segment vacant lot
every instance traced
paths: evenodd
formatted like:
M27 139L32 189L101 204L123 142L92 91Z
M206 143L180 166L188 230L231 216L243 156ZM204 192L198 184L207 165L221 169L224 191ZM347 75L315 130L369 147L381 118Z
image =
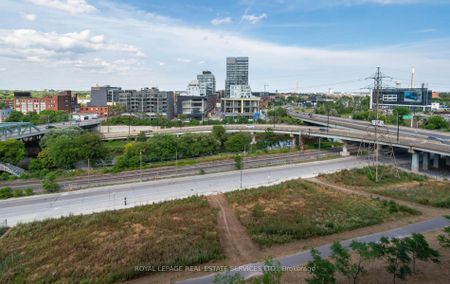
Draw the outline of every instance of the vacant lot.
M228 193L226 195L241 222L247 229L253 240L261 246L266 246L335 233L380 223L391 219L418 214L415 210L399 205L394 202L383 201L376 199L369 199L332 190L301 180L293 180L278 185Z
M48 283L52 282L65 283L109 283L132 278L151 272L135 271L135 266L142 265L157 267L166 265L175 266L193 265L224 258L216 230L217 212L209 206L207 200L201 197L192 197L187 199L117 211L94 214L87 216L76 216L21 225L16 227L0 241L0 283Z
M377 184L373 177L374 170L371 168L366 168L354 170L346 170L336 173L328 175L324 175L320 177L323 180L341 185L358 189L373 193L418 203L425 205L429 205L442 208L450 208L450 183L448 182L434 180L425 178L425 177L401 171L399 173L399 178L391 168L381 167L381 179Z

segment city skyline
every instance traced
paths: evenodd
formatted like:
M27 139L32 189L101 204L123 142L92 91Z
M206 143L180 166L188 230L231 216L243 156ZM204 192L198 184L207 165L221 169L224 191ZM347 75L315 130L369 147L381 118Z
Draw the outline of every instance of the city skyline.
M164 90L184 90L191 79L204 70L210 70L216 77L217 89L224 89L226 65L226 57L245 56L250 57L249 83L255 91L263 90L266 84L268 91L301 91L325 91L329 88L339 91L357 91L372 83L363 79L373 74L376 66L381 66L384 72L407 86L411 68L416 67L418 83L424 82L435 91L450 90L450 35L445 16L450 10L450 1L390 0L303 1L225 1L221 3L211 3L204 1L174 1L169 4L158 1L121 1L87 0L74 1L52 0L5 0L0 4L3 14L0 32L0 89L68 89L87 90L94 85L113 85L136 89L145 86L154 86Z

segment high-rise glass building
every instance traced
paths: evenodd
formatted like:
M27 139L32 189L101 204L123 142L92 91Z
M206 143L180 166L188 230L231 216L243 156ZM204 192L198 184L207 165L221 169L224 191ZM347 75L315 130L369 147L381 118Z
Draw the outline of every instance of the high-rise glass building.
M248 81L249 57L227 57L226 62L226 71L225 92L225 96L230 98L230 85L248 85Z
M197 79L200 89L200 95L205 96L213 95L215 93L216 89L216 82L215 77L212 73L211 71L203 71L202 74L197 75Z

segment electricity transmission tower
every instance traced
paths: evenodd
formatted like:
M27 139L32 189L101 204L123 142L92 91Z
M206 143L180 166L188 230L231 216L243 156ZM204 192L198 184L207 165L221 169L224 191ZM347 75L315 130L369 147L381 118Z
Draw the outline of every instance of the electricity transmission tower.
M389 128L384 125L380 120L380 113L379 102L382 95L383 85L383 78L392 78L381 73L381 68L377 66L377 70L375 74L367 79L373 79L374 81L372 99L373 97L373 102L372 106L375 105L375 110L376 120L372 122L371 126L367 127L365 137L361 140L358 155L367 157L369 165L369 171L374 171L375 181L378 182L383 174L379 167L380 163L380 158L387 162L391 162L394 166L395 176L399 176L395 154L390 135L389 134ZM380 142L385 144L385 148L381 148Z

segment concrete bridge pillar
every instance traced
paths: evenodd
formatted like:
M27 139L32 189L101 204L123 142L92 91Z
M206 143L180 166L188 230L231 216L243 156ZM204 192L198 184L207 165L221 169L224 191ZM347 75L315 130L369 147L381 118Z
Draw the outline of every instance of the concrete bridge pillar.
M256 136L254 132L251 132L252 139L251 144L256 144Z
M448 156L445 157L445 162L446 166L450 166L450 157Z
M417 152L413 152L412 154L411 171L415 172L419 172L419 153Z
M295 135L293 135L291 134L290 136L292 140L292 146L290 147L295 147L296 145L296 139Z
M439 168L440 155L438 154L434 154L433 159L433 168L437 168L435 169Z
M342 151L340 153L341 156L346 157L344 156L348 156L351 154L348 152L347 143L344 143L343 146Z
M422 159L423 157L423 170L427 171L428 169L429 171L430 155L430 154L426 152L423 152Z

